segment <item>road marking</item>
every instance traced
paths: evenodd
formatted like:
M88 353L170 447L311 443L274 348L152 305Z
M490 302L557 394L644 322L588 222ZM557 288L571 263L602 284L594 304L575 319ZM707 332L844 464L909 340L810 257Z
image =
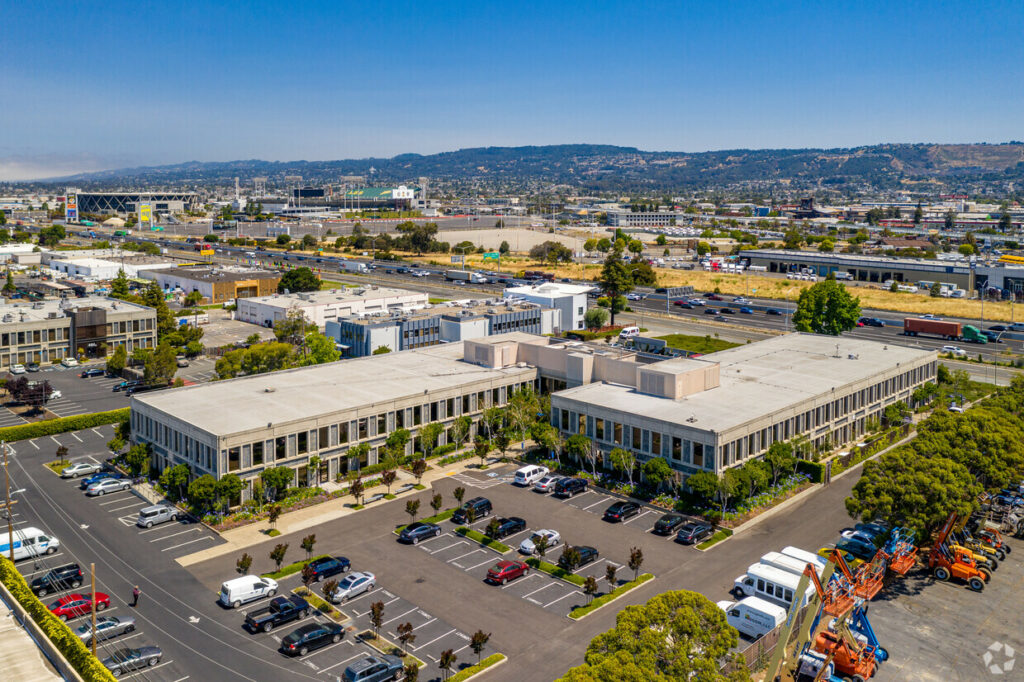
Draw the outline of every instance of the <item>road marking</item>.
M187 533L200 531L200 528L190 528L170 535L158 537L148 541L152 543L161 541Z
M327 667L321 669L319 672L324 673L331 669L345 664L358 658L364 657L366 653L361 651L361 652L356 654L349 658ZM351 640L343 640L347 641L351 644Z
M128 679L145 672L152 671L161 668L170 664L174 661L173 660L169 660L153 666L149 666L142 668L137 671L124 675L123 675L118 679Z
M53 435L49 436L51 440L59 446L60 446L63 444L54 437L56 436L51 436Z
M418 647L414 647L412 651L417 651L453 633L457 630L453 628L453 629L434 639L421 645Z
M134 497L134 493L129 490L124 490L113 493L104 494L102 497L106 497L107 501L97 503L101 506L122 502L131 497ZM128 493L124 496L116 499L111 499L111 495L117 495L123 493Z
M447 562L462 568L462 566L454 563L456 561L465 557L481 551L486 552L488 551L483 549L478 548L459 556L449 560Z
M577 591L572 591L567 594L555 600L544 605L544 608L547 608L558 602L575 594L582 594Z
M99 432L96 428L92 428L91 431L102 438L102 433Z
M398 600L400 598L396 596L395 597L385 602L383 602L384 606L385 606ZM357 617L362 617L367 615L372 611L368 610L367 612L361 613L356 613Z
M85 442L80 438L73 432L72 432L69 434L81 443Z
M499 588L503 590L509 587L520 584L533 577L539 577L538 573L530 573L518 579L510 581Z
M553 582L549 582L543 586L524 595L523 596L524 599L527 598L536 593L553 586L559 586L561 583ZM539 603L538 601L534 603Z
M162 530L166 530L166 528L162 527L158 525L158 526L144 530L140 531L138 534L140 535L148 533Z
M210 540L214 539L213 537L208 535L201 536L202 537L162 549L161 551L164 552L183 546L196 542L206 540Z
M433 622L438 619L436 617L432 617L427 621L419 625L414 627L413 630L414 631L429 624Z
M602 499L597 502L586 507L581 508L584 510L588 510L592 508L593 507L606 502L612 498L608 498L602 497Z
M400 615L383 622L381 626L386 625L405 616L419 609L417 607L413 607L413 608L404 613Z
M467 541L460 540L448 546L437 549L432 551L428 549L426 551L432 555L438 552L443 551L462 544L468 544Z
M476 565L465 568L464 570L468 572L468 571L473 570L489 563L492 563L496 560L490 556L488 559L481 563Z
M623 525L624 525L641 518L646 515L654 512L650 509L639 514L624 522L623 521Z
M122 507L119 507L106 510L109 513L114 513L128 508L143 506L149 503L145 501L139 501L141 502L132 503Z
M40 449L39 445L37 444L36 444L35 440L30 440L29 443L38 450Z
M365 593L344 603L347 607L358 601L366 597L382 592L389 597L395 596L380 588L376 588Z

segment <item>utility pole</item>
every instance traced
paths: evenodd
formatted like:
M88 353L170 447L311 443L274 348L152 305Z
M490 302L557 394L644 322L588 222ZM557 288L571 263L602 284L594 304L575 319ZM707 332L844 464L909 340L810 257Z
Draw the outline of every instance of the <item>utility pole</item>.
M92 655L96 657L96 641L97 637L96 632L96 594L95 571L95 563L90 563L91 577L91 585L92 589L91 600L91 643Z
M13 565L14 559L13 522L12 503L10 497L10 483L8 467L8 446L5 441L0 441L0 446L3 450L3 459L5 479L5 511L7 516L7 520L9 541L9 558Z

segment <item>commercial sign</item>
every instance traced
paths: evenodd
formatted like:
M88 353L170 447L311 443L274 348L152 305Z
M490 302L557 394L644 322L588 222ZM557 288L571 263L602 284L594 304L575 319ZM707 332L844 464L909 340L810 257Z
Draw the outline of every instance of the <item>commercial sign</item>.
M77 195L73 194L69 194L66 196L65 207L65 221L68 223L73 223L78 222L78 216Z
M152 226L152 208L151 204L144 203L140 203L138 211L138 220L140 229Z
M214 249L210 248L211 249L204 249L200 251L200 255L207 256L211 256L215 253Z
M485 252L483 255L483 260L500 260L500 252Z

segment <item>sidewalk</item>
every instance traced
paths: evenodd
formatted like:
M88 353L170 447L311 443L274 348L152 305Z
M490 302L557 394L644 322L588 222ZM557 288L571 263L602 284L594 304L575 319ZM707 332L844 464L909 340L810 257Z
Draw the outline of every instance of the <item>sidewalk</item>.
M283 535L300 531L362 511L353 509L349 506L353 501L350 495L306 508L282 514L275 526ZM270 539L264 532L270 526L266 519L219 534L226 542L199 552L180 557L175 560L184 567L228 554L234 554ZM433 482L462 472L477 461L468 459L442 467L435 466L424 474L421 482L428 490ZM403 470L399 470L399 478L392 487L396 500L383 500L371 503L368 507L376 507L385 504L400 504L400 499L423 492L412 488L402 493L396 492L403 484L415 482L415 476ZM384 486L376 486L363 497L367 499L374 494L385 491ZM336 484L324 484L326 490L330 485L335 489L341 487ZM493 463L497 458L489 457L488 462Z

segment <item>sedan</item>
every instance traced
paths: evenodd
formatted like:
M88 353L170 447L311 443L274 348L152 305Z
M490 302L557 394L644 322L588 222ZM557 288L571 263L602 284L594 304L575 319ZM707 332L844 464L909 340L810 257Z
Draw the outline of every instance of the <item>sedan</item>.
M672 304L678 307L685 309L693 309L694 306L690 302L681 300L677 300Z
M12 364L9 370L10 374L18 375L26 373L26 369L24 365L19 363L19 364Z
M493 539L499 540L527 529L525 520L519 517L513 517L503 518L494 519L488 526L487 531L487 535Z
M531 555L536 552L537 544L543 537L546 543L546 548L557 546L561 541L560 535L557 531L549 529L542 529L535 532L528 538L522 541L519 547L519 551L524 554Z
M77 463L65 468L61 472L61 478L76 478L83 475L96 474L101 468L99 464L83 462L81 463Z
M529 574L529 566L522 561L503 560L491 567L488 571L484 580L493 584L503 585L510 580Z
M623 521L628 518L639 514L641 510L641 506L637 503L626 501L620 501L612 504L604 513L603 520L615 522Z
M80 378L87 378L99 376L103 376L105 374L105 370L100 368L89 368L84 370L80 374Z
M741 296L739 297L735 297L733 300L734 303L742 305L750 304L751 302L750 300Z
M724 307L720 309L720 313L723 314L733 315L736 314L736 311L729 307Z
M632 301L641 301L643 298L640 294L632 293L626 295L627 300Z
M109 492L114 492L128 490L132 487L130 481L123 479L105 478L90 485L85 491L87 496L101 496Z
M344 557L322 557L309 563L310 568L313 570L313 581L317 581L324 578L347 572L351 569L351 564L350 560Z
M1008 327L1004 325L993 325L989 327L988 326L988 330L995 332L1003 332L1008 331Z
M665 514L658 520L652 530L653 533L659 535L669 535L674 532L682 524L687 520L683 517L675 514Z
M754 312L752 308L744 306L739 309L740 314L753 314Z
M124 648L114 651L110 657L103 659L102 663L109 670L113 676L117 677L127 672L157 665L162 657L162 651L156 646L145 646L138 648Z
M29 372L39 372L40 367L39 363L35 362L31 362L26 365L26 370Z
M70 357L66 357L61 360L61 365L67 368L75 367L79 365L78 361L75 359Z
M87 596L76 592L59 598L49 606L50 611L63 621L83 615L91 612L91 599ZM103 610L111 604L109 596L98 591L95 595L97 612Z
M96 626L95 630L97 641L101 641L134 631L136 627L134 618L130 616L105 616L96 618ZM86 624L76 629L75 633L85 645L89 645L93 636L93 630L90 624Z
M441 528L435 524L423 522L415 522L405 527L399 534L399 541L411 544L417 544L422 540L432 537L440 536L441 532Z
M117 392L125 391L129 389L137 387L142 385L142 380L130 380L121 382L113 386L112 391Z
M548 493L553 491L557 482L563 477L554 475L547 475L540 479L533 485L533 489L535 492Z
M717 309L713 308L707 308L703 311L705 315L717 315L719 314Z
M784 315L783 311L779 309L771 308L766 309L766 315L780 316Z
M701 299L692 299L688 301L692 306L697 307L701 307L705 306L705 302Z
M118 473L103 471L84 478L79 484L81 490L86 490L92 484L108 478L119 479L124 479L123 475Z
M331 602L338 603L352 598L370 590L375 586L375 577L373 573L365 572L356 572L349 575L339 582L337 588L330 596Z
M310 650L319 648L328 644L340 642L344 636L345 628L337 623L325 622L303 625L282 638L281 651L289 655L305 656Z
M586 546L578 546L571 548L567 546L559 558L558 562L558 566L566 570L574 571L581 567L598 559L599 554L595 547Z
M689 522L680 529L677 534L676 540L683 544L693 544L706 538L710 537L713 533L713 529L710 524L702 522Z

